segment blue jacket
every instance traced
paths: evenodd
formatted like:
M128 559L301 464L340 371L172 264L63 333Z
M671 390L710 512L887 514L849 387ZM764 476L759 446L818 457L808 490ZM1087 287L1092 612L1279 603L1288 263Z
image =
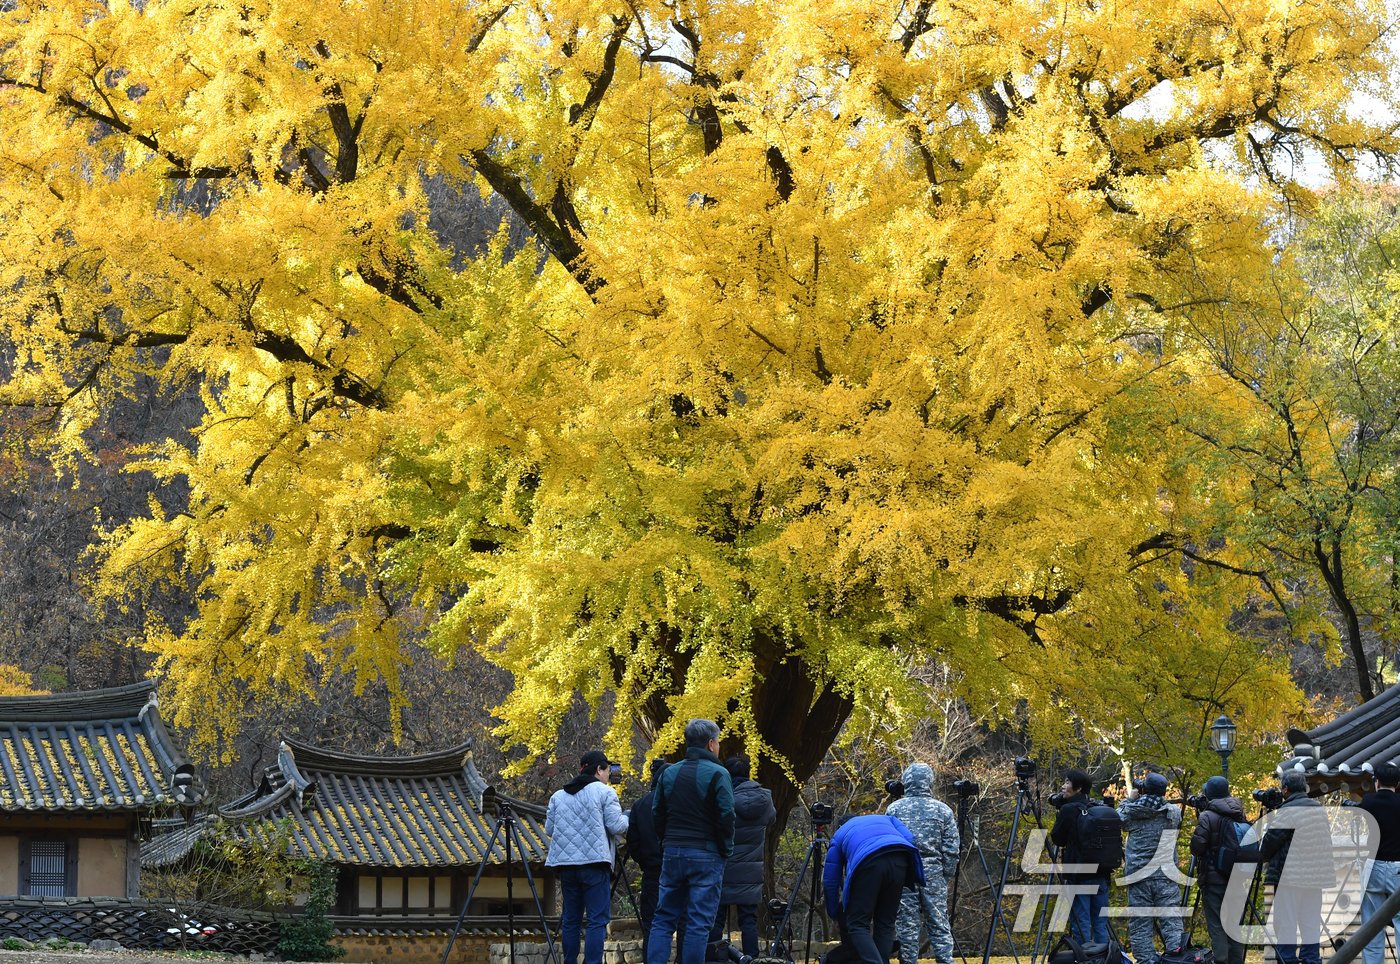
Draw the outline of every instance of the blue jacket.
M904 847L909 850L919 883L925 883L923 865L916 842L910 830L896 818L882 814L853 817L845 822L833 835L826 857L823 874L823 885L827 915L833 918L839 917L840 907L847 903L852 876L862 861L879 851L892 847Z

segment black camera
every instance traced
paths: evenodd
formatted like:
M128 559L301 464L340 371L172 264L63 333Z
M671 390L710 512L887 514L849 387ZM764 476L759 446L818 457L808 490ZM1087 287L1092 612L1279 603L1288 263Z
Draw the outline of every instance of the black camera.
M1202 793L1188 795L1184 798L1184 802L1189 806L1199 811L1208 808L1210 802Z
M1014 759L1014 772L1016 777L1023 780L1031 778L1035 776L1038 768L1036 762L1031 758L1022 756Z
M1267 810L1274 810L1279 808L1284 801L1284 795L1281 789L1276 787L1253 790L1252 796L1253 800L1259 803Z
M834 818L834 808L829 804L819 802L811 805L810 810L810 816L814 826L823 827L831 824Z
M743 954L740 949L735 947L726 939L707 945L705 958L707 961L722 962L727 961L733 964L750 964L755 959L748 955Z
M889 780L884 783L885 792L891 797L897 799L903 796L904 792L904 787L901 780Z
M1047 797L1049 805L1057 809L1065 804L1067 798L1066 793L1056 792Z
M956 781L952 784L953 788L958 795L962 797L969 797L977 795L980 791L980 785L969 779L961 779Z

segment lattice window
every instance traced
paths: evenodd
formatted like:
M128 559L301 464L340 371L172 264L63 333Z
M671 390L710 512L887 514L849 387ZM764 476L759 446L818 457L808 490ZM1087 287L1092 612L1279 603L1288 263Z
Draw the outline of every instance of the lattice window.
M29 896L47 896L60 897L67 896L68 868L68 843L64 840L44 840L36 839L29 842L29 886L27 892Z

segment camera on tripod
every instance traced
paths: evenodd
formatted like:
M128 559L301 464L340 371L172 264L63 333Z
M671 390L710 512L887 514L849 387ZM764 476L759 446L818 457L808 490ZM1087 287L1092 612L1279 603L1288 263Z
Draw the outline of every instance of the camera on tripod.
M1208 808L1210 801L1201 793L1187 795L1183 801L1189 806L1199 811Z
M955 792L961 797L970 797L975 796L980 792L980 788L979 784L969 779L966 778L955 781L952 785Z
M1284 803L1284 792L1277 786L1263 789L1257 789L1252 792L1252 799L1261 804L1264 809L1272 811L1277 809Z
M1038 768L1037 762L1028 757L1021 756L1014 759L1014 774L1020 780L1030 779L1036 775Z
M833 822L834 816L834 808L830 804L819 802L811 805L810 810L810 817L812 822L815 827L824 827L829 825Z

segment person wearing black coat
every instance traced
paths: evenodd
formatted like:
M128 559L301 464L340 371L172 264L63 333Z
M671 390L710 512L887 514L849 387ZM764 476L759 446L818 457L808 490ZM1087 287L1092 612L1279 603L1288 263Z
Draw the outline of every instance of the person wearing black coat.
M763 898L765 841L767 828L776 821L776 812L770 791L750 778L750 762L747 756L737 754L724 761L733 781L735 816L735 848L725 865L719 912L711 934L711 944L724 940L730 907L736 908L741 935L742 953L750 957L759 953L757 910Z
M642 871L638 912L641 926L643 961L646 953L651 924L658 898L663 851L655 826L653 811L654 792L657 780L668 765L664 759L655 759L651 765L651 788L631 807L626 839L628 855Z

